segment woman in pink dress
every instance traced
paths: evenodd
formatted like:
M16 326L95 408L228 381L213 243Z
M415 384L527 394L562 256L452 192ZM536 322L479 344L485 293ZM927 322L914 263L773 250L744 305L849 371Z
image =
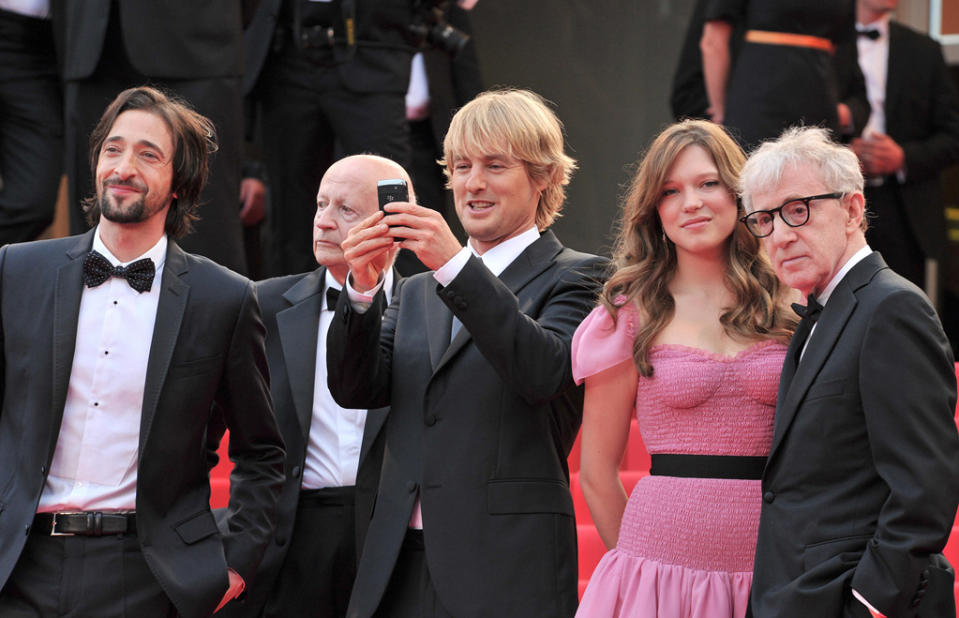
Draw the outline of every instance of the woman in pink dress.
M721 127L705 121L686 121L667 128L655 140L640 165L625 202L614 258L617 269L606 285L600 303L577 330L573 342L573 372L578 382L586 381L580 480L594 522L608 550L592 576L577 615L589 617L742 618L748 601L761 500L760 477L770 446L779 376L788 340L796 323L781 286L753 236L737 221L742 214L734 192L745 156ZM633 412L652 460L651 472L627 495L618 475Z

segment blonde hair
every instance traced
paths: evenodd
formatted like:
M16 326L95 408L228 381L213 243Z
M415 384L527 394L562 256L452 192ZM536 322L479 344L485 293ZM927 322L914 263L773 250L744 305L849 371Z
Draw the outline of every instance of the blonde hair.
M454 115L444 141L444 157L437 162L443 166L449 188L452 173L450 167L458 158L468 155L503 153L522 161L533 182L545 184L537 206L535 221L539 230L547 229L560 214L565 198L565 190L576 167L576 161L564 153L563 125L556 115L551 111L542 97L528 90L503 89L483 92L462 108Z
M623 203L619 232L613 254L615 271L606 284L600 299L615 321L620 307L632 302L639 307L643 316L633 346L633 356L638 372L647 378L654 372L647 355L655 338L674 316L675 304L668 287L677 267L676 251L664 232L658 213L663 188L672 165L681 152L691 146L700 146L709 153L715 163L721 180L733 197L745 156L734 140L717 124L699 120L687 120L669 126L654 140L639 165ZM719 317L726 333L750 339L770 338L788 342L797 320L783 308L786 290L780 283L755 237L742 225L736 224L728 244L725 283L737 301Z

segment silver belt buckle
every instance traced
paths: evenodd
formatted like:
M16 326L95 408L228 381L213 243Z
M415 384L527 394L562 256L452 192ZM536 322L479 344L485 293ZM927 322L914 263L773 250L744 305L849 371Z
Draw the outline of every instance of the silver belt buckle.
M57 532L57 526L58 520L60 515L74 515L78 513L53 513L53 519L50 534L51 537L60 536L75 536L75 533L67 532Z

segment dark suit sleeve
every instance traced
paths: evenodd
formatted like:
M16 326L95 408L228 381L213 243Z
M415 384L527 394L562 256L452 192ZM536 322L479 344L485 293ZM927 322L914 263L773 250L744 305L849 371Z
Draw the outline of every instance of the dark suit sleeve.
M377 408L389 405L390 395L392 348L393 336L404 280L400 280L393 291L391 304L384 313L385 293L382 289L378 292L369 308L363 314L354 310L346 293L340 293L335 315L327 335L328 387L335 401L341 406L354 409Z
M230 432L229 455L235 465L231 474L230 498L227 523L229 531L223 541L228 565L250 583L275 524L275 510L283 479L284 450L273 412L269 388L269 377L264 345L264 329L252 284L249 283L237 317L216 403Z
M847 105L852 116L853 125L850 134L845 137L856 137L861 134L867 123L871 113L871 107L869 103L865 80L858 61L858 51L855 39L850 42L844 42L838 45L833 61L838 81L837 87L839 101Z
M537 404L551 399L574 385L571 368L571 340L576 328L595 305L606 264L604 260L593 255L574 264L557 267L558 273L550 293L542 296L544 305L540 307L521 306L516 296L475 257L471 257L463 269L450 284L439 291L439 295L472 336L475 344L489 363L495 368L501 379L530 404Z
M911 113L907 122L918 129L913 139L905 138L898 143L904 151L906 180L910 182L936 177L944 169L959 160L959 97L943 58L941 48L936 42L909 32L913 38L917 53L914 60L917 67L926 67L928 91L921 93L902 93L903 97L919 97L928 108L927 113L915 118Z
M888 487L888 495L879 514L877 528L855 570L851 586L882 612L891 616L905 616L920 581L920 574L932 553L941 552L950 533L959 500L959 439L953 417L956 404L956 378L951 351L932 308L917 292L906 290L887 297L875 310L863 341L859 375L863 412L875 469Z

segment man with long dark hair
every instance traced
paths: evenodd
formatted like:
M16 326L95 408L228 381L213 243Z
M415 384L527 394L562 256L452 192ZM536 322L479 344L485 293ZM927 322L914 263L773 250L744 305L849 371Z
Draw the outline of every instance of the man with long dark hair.
M91 157L97 192L84 206L96 228L80 236L7 246L0 250L0 357L3 375L0 399L0 616L57 616L66 608L81 616L207 616L240 593L254 572L273 529L275 504L282 479L283 448L272 412L261 319L252 283L221 266L182 251L174 240L188 231L206 178L215 135L209 120L151 87L124 90L107 108L91 138ZM230 431L230 455L235 463L227 534L219 534L210 510L208 426L216 405Z

